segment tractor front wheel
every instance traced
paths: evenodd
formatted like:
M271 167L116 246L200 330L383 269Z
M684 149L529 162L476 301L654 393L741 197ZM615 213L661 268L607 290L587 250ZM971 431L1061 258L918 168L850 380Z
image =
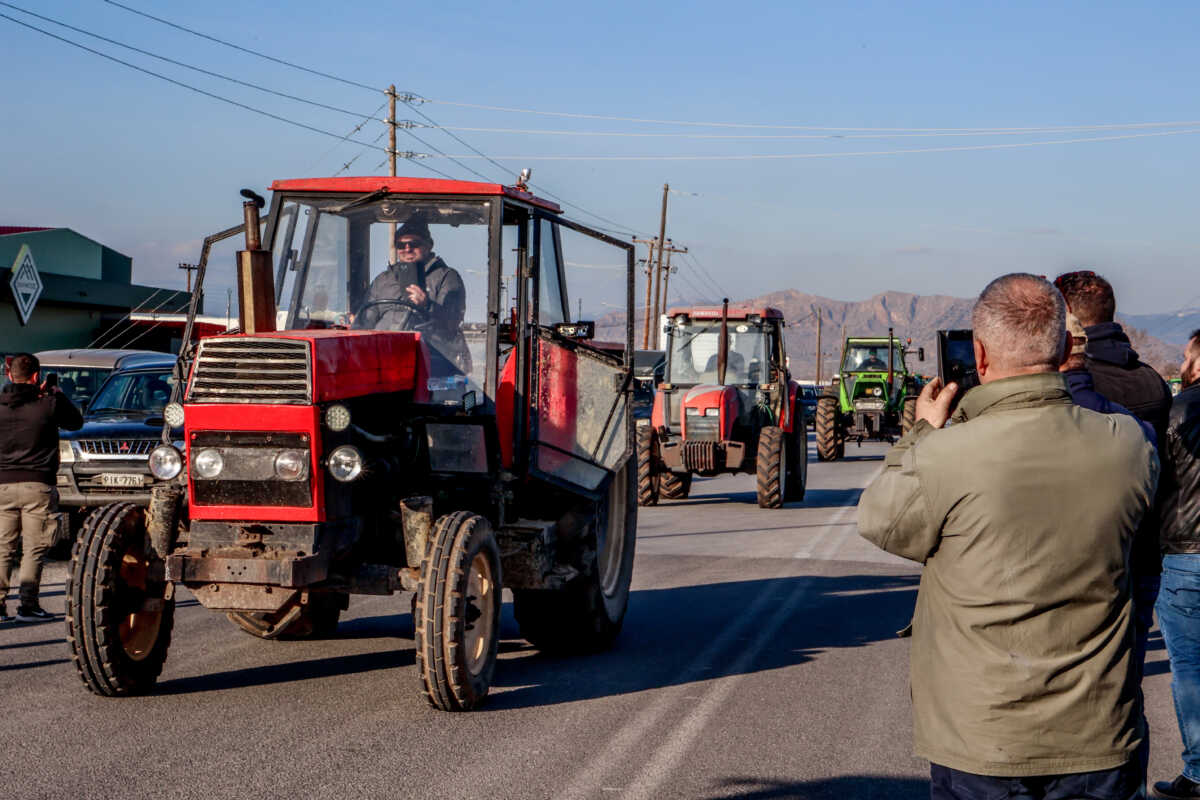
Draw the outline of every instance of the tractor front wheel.
M808 453L806 429L801 425L788 436L786 441L787 451L786 456L789 469L786 480L785 495L784 500L798 502L803 500L806 493Z
M668 499L686 499L689 495L693 477L692 473L676 473L667 471L659 475L659 486L661 497Z
M596 505L594 521L596 556L593 568L560 590L518 590L514 592L514 612L523 637L542 650L552 652L596 652L609 647L620 632L628 603L636 538L636 510L633 476L634 465L631 459L612 477L605 498Z
M787 489L788 465L788 449L785 445L783 430L776 426L765 426L760 430L757 452L757 503L762 508L778 508L782 506Z
M917 397L910 395L905 397L902 408L902 435L906 435L914 426L916 421L916 413Z
M817 454L820 461L832 461L836 460L844 455L844 443L840 438L838 428L838 396L830 394L824 394L818 400L815 418L815 426Z
M499 551L491 525L484 517L459 510L441 517L435 523L421 568L421 581L414 609L416 659L426 699L436 709L450 711L472 710L484 700L489 690L498 652L502 583Z
M87 689L101 696L122 696L144 694L152 689L161 673L170 644L175 608L173 586L161 580L161 561L151 548L145 522L145 509L129 503L117 503L99 509L88 517L73 547L71 570L66 589L66 614L67 638L75 665Z
M659 477L656 473L655 454L655 437L653 429L649 425L637 428L637 503L641 506L653 506L658 504L660 493Z

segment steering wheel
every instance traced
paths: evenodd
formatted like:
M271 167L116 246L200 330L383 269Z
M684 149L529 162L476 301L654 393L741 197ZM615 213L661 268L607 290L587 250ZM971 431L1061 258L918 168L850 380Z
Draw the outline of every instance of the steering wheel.
M404 298L370 300L362 306L355 315L355 320L352 327L356 329L364 329L363 314L372 307L393 305L407 310L402 319L400 330L407 330L420 331L427 327L431 320L427 318L413 323L414 314L425 318L425 312L405 296Z

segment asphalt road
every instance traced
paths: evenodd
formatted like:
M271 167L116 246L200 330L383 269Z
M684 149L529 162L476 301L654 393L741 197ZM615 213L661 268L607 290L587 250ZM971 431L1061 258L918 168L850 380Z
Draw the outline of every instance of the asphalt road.
M334 640L272 643L253 639L185 595L178 607L172 650L155 696L115 700L89 695L70 662L62 622L0 627L0 791L13 798L615 798L928 798L927 764L912 756L907 671L908 642L894 635L908 621L915 598L918 566L878 551L857 536L853 510L861 490L880 467L884 446L867 444L840 463L810 465L807 500L773 512L756 508L750 475L696 481L692 498L641 511L633 593L624 629L613 651L591 657L544 657L521 640L506 604L500 660L488 705L472 714L432 712L418 694L408 597L354 597ZM1171 705L1165 649L1154 633L1145 686L1152 732L1152 779L1176 775L1180 742ZM65 567L56 563L45 574L43 604L61 615Z

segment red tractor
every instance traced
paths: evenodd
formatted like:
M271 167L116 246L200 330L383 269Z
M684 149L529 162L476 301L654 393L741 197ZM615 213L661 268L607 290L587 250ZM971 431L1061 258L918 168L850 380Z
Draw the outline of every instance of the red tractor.
M172 482L156 490L148 509L125 503L105 506L88 517L73 554L67 597L68 637L78 671L89 690L104 696L136 695L153 689L167 656L179 588L258 638L328 636L352 594L413 593L416 660L425 697L438 710L472 710L488 693L497 657L502 587L511 589L521 634L541 649L587 651L608 647L621 628L629 596L637 513L632 398L632 313L620 344L594 342L594 323L571 320L560 232L566 229L620 249L626 269L626 300L632 312L634 247L564 218L557 207L520 186L394 177L349 177L276 181L268 216L259 220L263 199L246 190L245 223L205 240L195 297L199 297L211 243L244 230L247 249L237 254L241 332L192 340L189 321L161 445L149 457L154 474ZM170 442L167 430L183 425L183 442Z
M783 312L774 308L730 307L727 300L719 307L673 308L667 315L666 375L656 394L650 425L638 427L638 500L641 505L656 505L660 498L687 498L694 475L746 472L757 475L757 502L763 508L780 508L784 502L803 500L807 476L807 438L797 383L788 374L783 332Z

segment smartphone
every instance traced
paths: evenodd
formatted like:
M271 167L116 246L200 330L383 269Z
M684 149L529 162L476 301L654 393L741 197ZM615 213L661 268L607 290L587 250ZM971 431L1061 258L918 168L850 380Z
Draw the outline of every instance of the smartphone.
M937 331L938 353L938 372L944 385L953 382L959 387L956 397L956 403L967 391L980 383L973 348L973 332L969 329L957 329Z
M49 392L57 388L59 384L57 373L50 372L46 374L43 384L44 390Z

